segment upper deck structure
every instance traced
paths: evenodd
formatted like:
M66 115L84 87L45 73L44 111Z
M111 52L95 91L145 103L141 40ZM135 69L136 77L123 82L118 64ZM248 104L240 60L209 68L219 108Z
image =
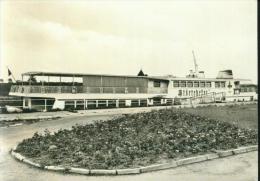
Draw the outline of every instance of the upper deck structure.
M256 91L253 86L247 90L245 85L252 85L248 79L234 79L231 70L225 70L220 72L216 78L205 78L203 71L197 72L200 74L191 74L185 77L161 76L140 76L118 75L94 74L66 73L48 72L27 72L22 74L22 81L12 86L9 95L22 97L24 107L45 110L56 108L62 109L66 108L85 109L93 108L116 107L141 106L162 105L172 105L176 98L180 99L197 98L208 97L209 100L215 100L217 93L222 101L247 101L257 99ZM242 92L240 87L243 86Z
M100 107L98 103L107 104L113 104L113 106L118 107L120 103L125 106L129 105L131 106L134 101L138 105L144 105L155 104L158 98L160 105L162 101L166 101L166 99L160 100L167 97L169 80L150 76L138 76L116 75L94 74L65 73L45 72L28 72L23 74L22 75L22 81L12 86L11 90L9 95L23 97L25 101L24 105L29 108L34 107L34 100L44 99L52 99L55 108L57 104L60 109L66 108L66 103L71 104L76 101L84 102L84 105L90 103L96 107ZM41 78L41 82L37 80ZM29 81L24 81L25 78ZM38 101L35 103L39 104Z

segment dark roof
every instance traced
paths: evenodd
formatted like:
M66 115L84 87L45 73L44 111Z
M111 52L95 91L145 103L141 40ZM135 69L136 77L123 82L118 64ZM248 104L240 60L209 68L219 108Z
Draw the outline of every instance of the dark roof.
M126 77L141 78L152 79L168 81L170 80L162 78L150 76L140 76L124 75L120 75L104 74L93 74L77 73L68 73L52 72L46 72L34 71L32 72L26 72L21 75L24 76L45 76L66 77L75 77L92 76L99 76L116 77Z
M143 69L141 69L138 74L137 76L145 76L145 75L142 70Z

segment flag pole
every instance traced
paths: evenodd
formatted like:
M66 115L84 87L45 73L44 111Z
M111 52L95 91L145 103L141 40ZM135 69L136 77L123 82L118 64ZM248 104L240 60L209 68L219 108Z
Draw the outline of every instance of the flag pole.
M11 75L14 80L16 82L16 80L13 74L10 70L8 66L6 66L8 70L8 78ZM9 75L9 74L11 74Z

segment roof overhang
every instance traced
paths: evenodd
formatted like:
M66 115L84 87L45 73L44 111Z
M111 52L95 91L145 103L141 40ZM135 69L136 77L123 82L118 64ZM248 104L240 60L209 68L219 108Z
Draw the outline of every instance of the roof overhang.
M67 73L49 72L41 72L35 71L37 72L26 72L21 75L24 76L41 76L58 77L76 77L93 76L98 76L111 77L115 77L138 78L143 78L153 80L162 80L168 82L170 81L167 79L161 78L150 76L139 76L125 75L121 75L103 74L93 74L75 73Z

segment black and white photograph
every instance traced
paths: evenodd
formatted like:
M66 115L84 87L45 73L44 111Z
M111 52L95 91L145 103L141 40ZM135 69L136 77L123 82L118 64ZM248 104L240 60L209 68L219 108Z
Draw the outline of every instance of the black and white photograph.
M251 0L24 0L0 0L0 181L133 181L220 181L258 181L258 67L257 0Z

